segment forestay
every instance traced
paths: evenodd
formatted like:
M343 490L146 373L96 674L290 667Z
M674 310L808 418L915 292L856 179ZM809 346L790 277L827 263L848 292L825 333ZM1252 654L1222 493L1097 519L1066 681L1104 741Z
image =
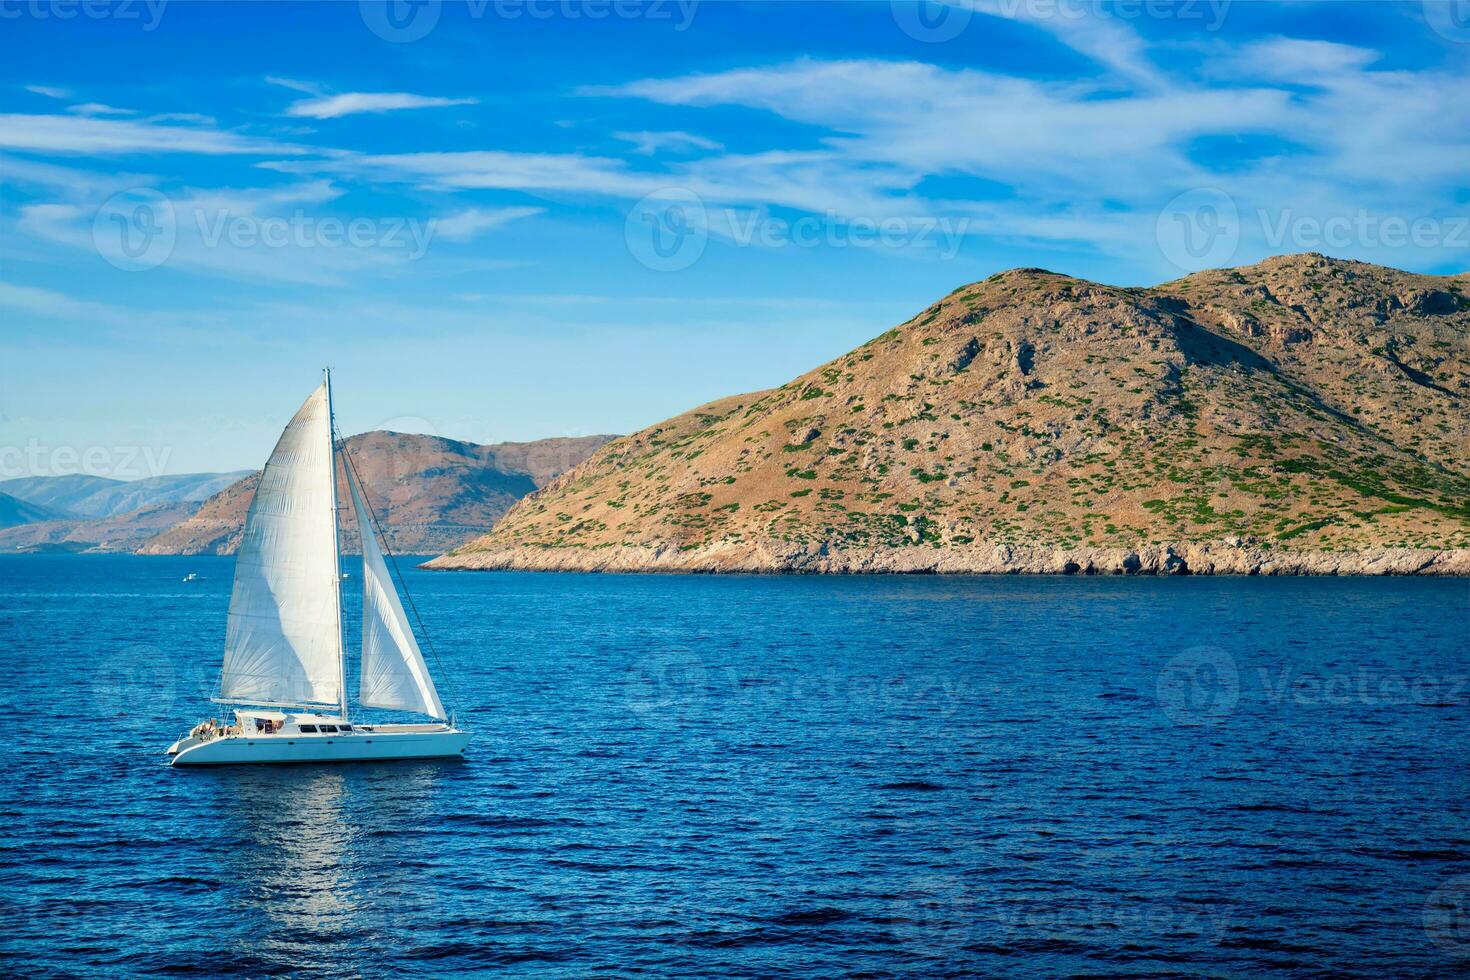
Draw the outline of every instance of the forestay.
M338 704L341 697L340 674L341 641L333 457L327 387L325 383L311 394L285 429L263 471L246 519L238 555L229 612L221 686L222 699L258 704Z
M403 710L428 715L443 721L446 714L408 621L374 533L372 518L350 464L345 467L361 537L363 558L363 618L360 704L369 707Z

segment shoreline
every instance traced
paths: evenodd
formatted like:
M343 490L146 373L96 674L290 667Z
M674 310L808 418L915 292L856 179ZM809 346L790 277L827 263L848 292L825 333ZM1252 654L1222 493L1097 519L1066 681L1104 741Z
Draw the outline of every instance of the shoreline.
M922 548L841 550L826 546L795 547L777 542L759 545L725 543L681 552L677 545L585 549L524 547L441 555L416 567L449 571L539 571L632 573L877 575L882 574L1033 575L1187 575L1280 576L1415 576L1470 577L1470 549L1430 549L1390 548L1337 552L1313 551L1289 552L1231 543L1179 543L1133 549L1065 549L1006 545L937 549Z

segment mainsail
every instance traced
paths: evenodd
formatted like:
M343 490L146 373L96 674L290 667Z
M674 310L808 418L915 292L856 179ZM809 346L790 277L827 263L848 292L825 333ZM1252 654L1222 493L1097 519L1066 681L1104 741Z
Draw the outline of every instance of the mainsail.
M349 461L345 469L360 532L363 558L363 612L362 657L359 701L362 706L410 711L443 720L446 714L404 611L374 533L372 516Z
M328 390L326 382L311 394L285 429L264 470L248 513L238 554L228 619L220 698L255 704L339 704L341 699L341 635L332 440Z

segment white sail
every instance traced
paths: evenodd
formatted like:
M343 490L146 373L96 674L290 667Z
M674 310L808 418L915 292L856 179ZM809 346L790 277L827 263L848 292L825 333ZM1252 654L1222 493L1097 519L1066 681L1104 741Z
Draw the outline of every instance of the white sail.
M360 532L363 557L363 612L362 657L359 701L362 706L410 711L443 720L446 714L404 611L374 533L372 518L350 464L345 469Z
M257 704L338 704L341 697L341 636L332 441L327 385L323 384L308 398L285 429L265 468L248 513L238 554L228 619L221 689L222 699Z

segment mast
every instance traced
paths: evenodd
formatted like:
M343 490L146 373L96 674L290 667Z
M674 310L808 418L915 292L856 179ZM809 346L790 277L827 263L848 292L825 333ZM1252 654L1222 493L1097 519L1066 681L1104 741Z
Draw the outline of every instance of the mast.
M339 508L337 496L335 420L332 408L330 380L330 368L323 369L328 421L328 452L331 492L333 553L332 568L337 624L338 652L339 704L340 718L347 719L347 691L345 681L345 641L343 633L341 586L339 526Z

